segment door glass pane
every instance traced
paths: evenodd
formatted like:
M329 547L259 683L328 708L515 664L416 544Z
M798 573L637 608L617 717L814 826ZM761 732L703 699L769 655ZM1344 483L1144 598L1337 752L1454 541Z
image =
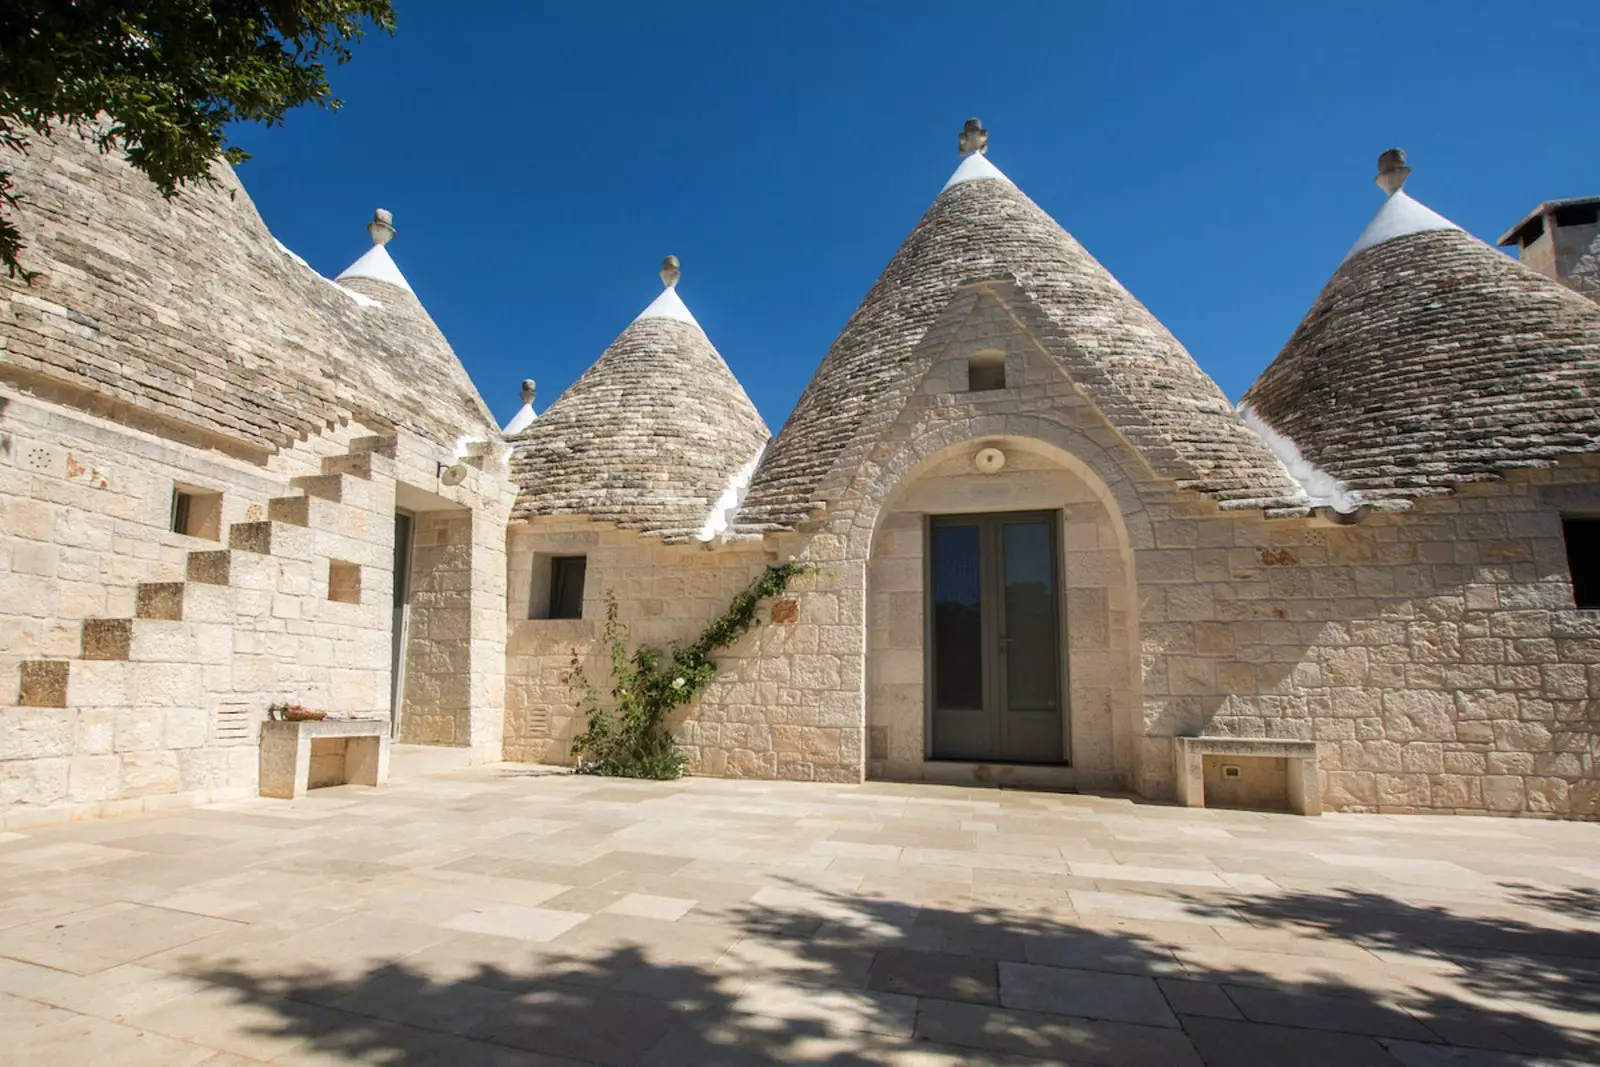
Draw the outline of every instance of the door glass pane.
M1051 530L1046 522L1006 523L1002 526L1003 552L1005 667L1008 707L1012 710L1051 710L1057 708L1058 688L1056 665L1056 610Z
M932 527L932 581L934 620L934 664L935 708L982 708L983 676L980 600L980 530L976 525L938 525Z

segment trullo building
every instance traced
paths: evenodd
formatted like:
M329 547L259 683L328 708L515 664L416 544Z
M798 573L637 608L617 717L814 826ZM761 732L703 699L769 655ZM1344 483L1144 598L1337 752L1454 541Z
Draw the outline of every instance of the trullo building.
M1595 295L1600 199L1546 202L1506 233L1521 262L1473 237L1407 194L1403 153L1380 160L1381 205L1280 354L1235 406L1155 317L987 156L987 134L974 119L960 134L960 163L843 329L775 438L680 293L680 266L669 256L659 290L574 385L540 413L525 382L523 410L502 430L402 274L394 220L378 212L369 249L336 280L322 278L273 240L233 176L169 203L123 165L65 138L9 162L28 198L17 213L39 278L0 289L1 658L13 682L0 716L0 776L6 819L18 823L254 793L258 723L278 700L389 719L400 743L450 747L467 759L568 763L579 717L569 673L574 654L601 671L600 629L610 599L637 642L687 641L765 566L794 557L817 565L719 660L719 676L673 725L694 774L852 782L867 778L1032 785L1302 810L1456 811L1594 817L1600 805L1600 311Z

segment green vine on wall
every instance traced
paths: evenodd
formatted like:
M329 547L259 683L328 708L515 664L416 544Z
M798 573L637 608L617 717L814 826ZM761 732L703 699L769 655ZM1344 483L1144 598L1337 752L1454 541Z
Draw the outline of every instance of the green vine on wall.
M711 654L730 645L758 623L756 612L761 599L781 595L795 578L814 572L813 565L792 562L768 568L733 599L725 613L707 625L692 644L672 647L665 652L644 645L630 650L625 642L627 627L619 621L615 597L608 589L604 642L608 645L612 678L611 701L606 703L586 675L579 652L573 652L570 675L588 725L572 742L579 772L630 778L671 779L681 776L685 759L667 731L666 718L675 708L688 704L718 673Z

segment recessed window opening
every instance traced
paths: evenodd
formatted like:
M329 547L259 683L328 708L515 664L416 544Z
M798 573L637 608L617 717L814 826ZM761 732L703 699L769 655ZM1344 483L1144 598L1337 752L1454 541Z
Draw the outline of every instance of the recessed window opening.
M175 533L214 540L220 539L222 494L182 485L176 485L173 490L169 518L169 529Z
M586 575L586 556L558 556L551 559L550 608L548 618L553 619L581 619Z
M1576 608L1584 610L1600 610L1600 517L1563 517L1563 530Z
M979 353L969 358L968 373L968 389L973 392L998 390L1006 388L1006 372L1004 356L1000 353Z

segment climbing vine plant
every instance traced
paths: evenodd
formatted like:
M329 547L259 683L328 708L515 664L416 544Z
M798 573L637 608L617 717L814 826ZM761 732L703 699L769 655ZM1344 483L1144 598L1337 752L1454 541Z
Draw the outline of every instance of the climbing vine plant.
M796 578L813 572L813 565L792 562L768 568L739 593L722 615L708 624L693 643L661 650L645 646L630 649L626 643L627 627L618 620L616 597L608 590L603 640L608 647L613 684L608 703L586 675L579 652L573 651L570 676L588 725L572 744L580 772L619 777L669 779L681 776L684 759L667 730L666 719L673 709L691 702L718 672L711 654L730 645L758 623L756 611L761 599L781 595Z

